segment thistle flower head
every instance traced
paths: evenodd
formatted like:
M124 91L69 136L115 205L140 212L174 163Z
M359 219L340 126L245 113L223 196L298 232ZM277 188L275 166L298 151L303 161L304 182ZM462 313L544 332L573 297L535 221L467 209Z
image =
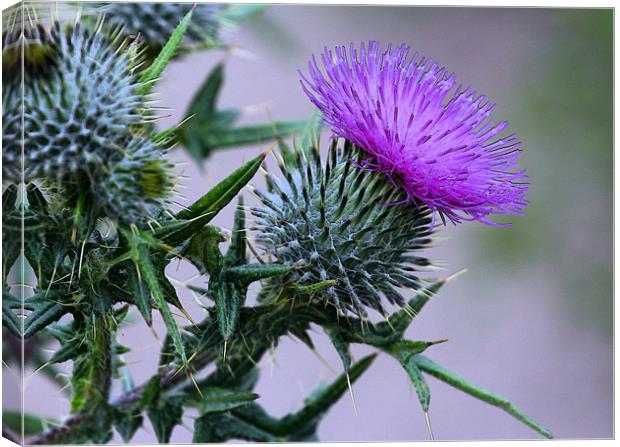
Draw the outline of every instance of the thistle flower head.
M46 39L55 55L55 67L50 77L33 83L26 88L23 104L23 133L28 137L23 156L26 178L42 177L55 181L62 181L81 173L91 177L115 158L121 156L130 126L140 123L145 115L144 99L135 91L140 84L131 69L135 63L130 52L125 51L118 35L110 37L81 28L79 24L64 29L57 21L48 32ZM8 92L4 95L3 150L4 173L10 175L20 163L22 152L21 98L15 93Z
M121 26L124 35L136 37L139 33L141 39L154 55L166 44L172 32L186 14L194 7L191 23L185 34L184 40L186 44L197 44L217 40L220 26L217 12L224 6L216 4L198 4L194 6L190 3L162 3L130 2L114 2L116 3L96 4L98 12L105 14L105 24L113 26Z
M490 119L495 106L471 88L456 87L456 77L430 59L415 54L410 58L410 49L404 45L382 49L376 41L356 49L352 43L347 54L345 47L338 47L332 52L326 48L322 55L323 73L314 56L308 66L309 77L301 75L303 88L309 98L320 110L335 136L347 138L368 153L360 164L362 168L385 173L393 182L405 191L408 201L425 204L441 216L456 223L462 220L475 220L494 225L487 217L492 214L521 214L526 204L527 185L522 181L527 177L517 166L521 145L514 134L503 137L499 135L509 127L506 121L495 123Z
M360 153L347 140L341 148L334 141L325 165L321 165L317 149L307 152L297 149L294 157L289 157L279 165L285 181L267 174L268 192L256 191L264 206L253 209L257 242L279 262L296 267L285 282L303 286L332 280L334 284L321 293L320 298L336 307L341 312L351 311L364 317L367 306L385 314L384 301L399 305L405 305L398 288L419 289L420 283L417 273L421 266L429 266L429 261L415 253L430 243L430 210L423 206L386 206L387 203L404 200L404 192L394 188L383 174L357 169L355 159Z

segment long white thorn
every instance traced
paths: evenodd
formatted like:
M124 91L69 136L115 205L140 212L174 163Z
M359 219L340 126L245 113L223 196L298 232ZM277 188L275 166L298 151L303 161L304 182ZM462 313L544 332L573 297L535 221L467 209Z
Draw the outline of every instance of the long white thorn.
M427 411L424 411L425 422L426 424L429 436L429 438L431 441L435 441L434 435L432 429L432 427L429 415Z
M358 416L358 413L357 406L350 378L348 371L345 373L347 381L348 388L354 411L355 415Z

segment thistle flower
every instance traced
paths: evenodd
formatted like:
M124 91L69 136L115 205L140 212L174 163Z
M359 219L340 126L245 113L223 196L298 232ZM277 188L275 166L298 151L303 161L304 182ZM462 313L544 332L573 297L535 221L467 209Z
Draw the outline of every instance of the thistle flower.
M138 82L131 69L137 62L129 51L124 51L118 35L106 36L81 29L79 23L74 27L63 29L57 21L45 37L55 55L55 68L49 79L40 80L27 87L23 101L23 131L27 138L24 151L25 178L43 177L55 181L63 181L82 173L91 178L114 158L121 157L130 127L143 121L146 112L142 97L136 93ZM3 116L3 172L11 177L18 168L22 154L21 98L10 90L3 94L4 111Z
M278 262L297 267L284 281L288 284L311 285L330 280L336 282L322 293L320 298L336 307L340 312L351 311L365 317L367 305L385 315L384 300L401 307L406 302L397 289L402 288L419 289L420 283L417 272L421 266L429 266L429 260L414 253L430 243L430 210L423 206L384 206L385 203L405 200L404 192L392 187L383 174L357 169L354 164L361 160L352 160L356 151L348 140L339 148L335 140L323 169L316 149L307 153L297 148L294 157L288 157L279 165L286 182L267 174L268 192L255 191L264 204L252 211L257 220L253 229L257 231L256 239L265 251L276 258ZM270 285L272 290L285 284L273 279Z
M190 3L175 3L117 2L119 3L96 4L98 12L105 14L105 24L123 27L123 35L136 37L139 33L141 40L149 48L152 55L156 55L169 39L171 33L187 13L194 7L192 19L184 37L186 44L196 44L217 40L220 26L217 12L224 6L216 4L198 4L194 6Z
M315 57L308 64L309 78L301 74L301 84L308 97L320 110L335 136L347 138L364 150L368 156L359 163L361 168L385 173L393 183L404 190L408 202L425 204L440 215L444 223L446 217L455 223L465 220L475 220L494 225L487 217L491 214L521 214L527 203L525 199L527 188L524 171L516 170L521 145L514 134L500 138L501 133L508 128L508 122L493 123L490 118L495 107L470 87L456 87L456 77L431 60L416 53L410 58L410 48L403 45L382 50L377 42L370 41L366 47L362 42L359 51L351 43L348 54L344 47L337 47L334 53L326 48L321 57L325 73L320 70Z

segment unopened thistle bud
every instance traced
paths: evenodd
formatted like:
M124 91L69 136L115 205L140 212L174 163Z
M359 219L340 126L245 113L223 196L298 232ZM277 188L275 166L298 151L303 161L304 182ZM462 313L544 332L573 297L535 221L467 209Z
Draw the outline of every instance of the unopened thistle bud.
M263 206L252 210L257 219L255 227L259 244L279 262L297 267L282 284L310 285L333 279L336 283L322 292L319 298L333 305L341 313L351 311L361 316L367 316L366 306L385 314L384 301L401 306L406 302L398 289L406 288L416 290L420 288L419 268L429 265L429 260L417 254L431 242L430 211L426 206L419 207L412 204L393 205L406 200L405 193L394 186L384 174L357 168L361 151L347 141L339 148L335 140L323 167L316 149L305 152L299 149L280 166L284 181L267 174L268 192L257 191Z
M144 117L144 100L136 91L139 84L131 69L134 63L118 36L107 36L84 29L78 24L73 27L63 27L56 21L44 40L49 46L56 62L48 79L42 79L27 86L23 100L23 130L21 125L22 101L17 93L9 91L3 94L4 111L3 116L3 172L10 177L21 164L22 150L22 130L25 137L23 152L23 161L26 179L45 178L52 181L61 182L83 174L91 178L112 160L121 157L130 127L140 123ZM36 27L37 31L40 37L44 31Z

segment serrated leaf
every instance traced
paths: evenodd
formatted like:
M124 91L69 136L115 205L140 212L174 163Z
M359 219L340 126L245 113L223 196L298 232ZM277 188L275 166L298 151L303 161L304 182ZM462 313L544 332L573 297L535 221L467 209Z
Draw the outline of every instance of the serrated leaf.
M156 404L152 405L147 408L147 414L152 425L159 443L169 443L172 432L175 426L182 422L183 407L179 403L169 400L158 400Z
M114 414L114 426L123 439L125 443L129 443L137 431L143 424L143 417L140 410L133 408L129 411L124 411L116 410Z
M409 376L416 390L416 394L424 412L427 413L429 409L430 401L430 390L420 370L416 364L415 357L411 356L402 365Z
M52 356L49 361L50 364L57 363L61 363L73 359L86 347L81 337L76 336L71 340L67 341L61 345L61 346Z
M401 336L409 326L415 317L422 309L432 296L434 296L445 284L447 280L443 279L433 282L432 284L417 292L415 296L408 301L407 310L400 310L389 316L389 324L385 323L381 323L376 326L380 332L389 333L395 333Z
M223 442L230 439L240 439L248 441L261 442L276 442L280 440L261 428L228 414L206 414L196 419L194 427L194 433L192 443L198 444L205 443Z
M226 281L222 281L216 278L211 278L209 282L209 294L215 300L217 318L220 332L224 340L228 341L234 333L239 319L240 309L246 298L245 288L241 289L231 282Z
M123 228L121 231L127 241L132 260L139 275L138 280L143 281L148 286L155 305L161 315L169 335L173 341L177 352L182 360L183 364L187 364L187 358L180 331L166 300L164 290L159 278L158 271L155 267L148 246L150 244L149 240L152 236L145 237L145 234L132 231Z
M199 402L201 411L201 414L208 414L225 412L245 405L255 400L259 397L258 394L248 391L241 391L219 388L207 388L202 391L204 398Z
M133 266L127 269L128 285L135 304L138 308L147 325L152 326L152 309L151 298L148 287L144 280L138 276L138 271Z
M9 301L5 299L5 294L3 294L2 307L2 321L3 327L7 328L15 337L21 338L21 323L20 321L14 312L10 307Z
M150 290L154 302L162 317L167 330L174 343L177 352L182 360L183 364L187 364L187 358L184 345L182 339L179 328L167 303L155 269L151 260L148 250L144 247L139 247L138 251L139 255L134 260L137 264L142 277Z
M415 365L422 371L470 395L487 403L502 409L515 418L543 436L547 438L553 438L553 434L540 424L522 412L517 408L508 400L504 398L477 387L472 384L461 377L451 372L424 356L420 355L415 355Z
M252 178L259 168L265 158L266 153L262 153L257 157L247 162L237 169L207 193L191 205L186 209L179 212L176 216L179 219L194 219L206 213L213 213L213 216L229 203Z
M327 333L333 345L342 361L345 372L348 372L351 366L351 358L349 350L349 344L344 339L340 330L336 328L330 330L328 330Z
M223 260L225 267L231 267L243 265L247 264L247 240L245 224L246 216L244 206L243 196L241 194L238 199L237 208L235 212L233 229L229 248Z
M221 271L223 264L223 257L218 245L226 240L220 228L210 225L206 225L194 234L183 252L183 256L191 261L202 273L217 274Z
M139 81L142 85L138 89L138 93L144 95L150 92L154 85L154 81L157 80L163 71L174 56L183 39L191 20L193 8L185 16L178 25L161 51L151 65L140 76Z
M194 96L186 112L186 116L194 116L193 121L197 121L201 122L209 119L215 114L217 102L221 88L223 84L224 74L224 68L223 64L217 64L209 74Z
M60 319L67 311L67 308L55 302L50 302L39 304L35 309L26 319L24 323L24 338L28 338L52 323Z
M245 126L228 129L207 140L212 150L216 149L268 142L300 132L306 127L306 121L286 121L284 122L277 122L272 124L254 125Z

